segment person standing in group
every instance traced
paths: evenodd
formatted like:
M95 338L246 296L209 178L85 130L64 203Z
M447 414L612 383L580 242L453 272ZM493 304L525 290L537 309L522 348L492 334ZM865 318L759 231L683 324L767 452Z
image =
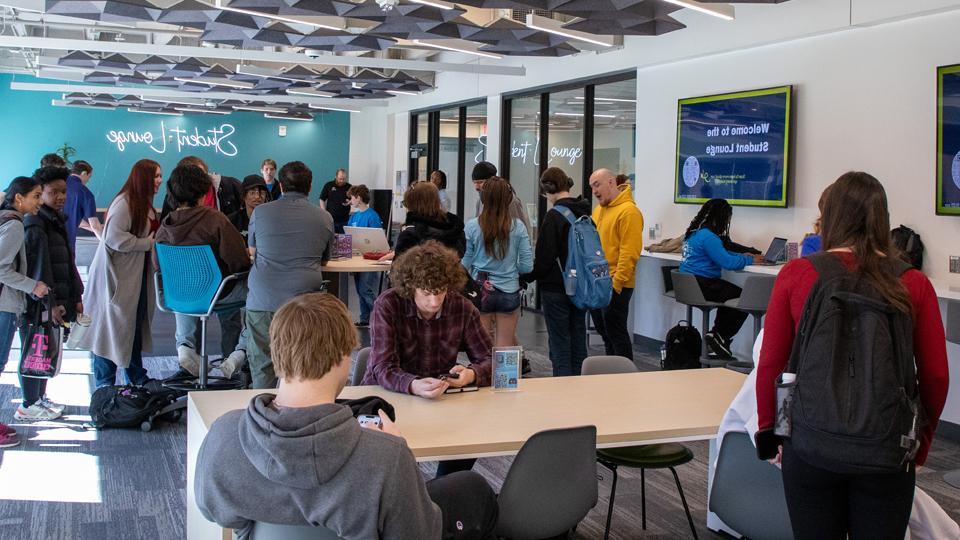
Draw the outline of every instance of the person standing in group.
M333 219L328 212L309 203L307 199L312 185L312 172L304 163L295 161L286 164L280 169L279 176L283 194L279 200L257 207L251 217L247 239L253 261L248 280L249 293L246 304L246 322L249 339L247 346L247 359L251 372L253 388L274 388L277 381L270 355L269 327L275 312L288 300L300 294L324 290L324 283L321 268L329 259L333 249L334 233Z
M25 215L37 214L41 204L41 188L38 182L32 178L16 177L6 189L3 202L0 206L0 373L4 369L9 356L13 337L26 306L26 293L39 298L46 296L50 290L44 282L35 280L26 275L28 265L25 248L23 219ZM15 430L5 424L0 423L0 448L14 447L21 443ZM59 415L51 411L45 414L54 418Z
M261 163L261 174L266 186L269 197L265 201L278 200L282 193L280 183L276 181L277 163L273 159L267 158Z
M596 225L610 270L613 283L613 295L608 307L590 311L594 324L603 339L607 355L619 355L633 360L632 335L627 326L630 303L635 283L635 272L642 248L643 216L635 204L629 182L617 186L617 175L607 169L599 169L590 176L589 182L593 194L600 204L593 211L592 218Z
M465 229L467 248L461 262L472 278L482 286L480 311L481 319L494 338L495 347L516 346L515 332L521 304L520 274L533 271L533 255L527 230L522 221L511 216L510 207L513 194L507 181L497 176L486 180L481 196L483 209L479 217L468 221Z
M350 206L355 210L350 216L347 225L353 227L383 228L382 221L376 211L369 206L370 200L370 192L366 185L360 184L351 187L348 192ZM380 272L354 272L354 279L360 305L360 315L356 327L367 327L376 296L375 289L379 287Z
M404 193L403 204L407 212L405 221L394 247L394 256L398 257L407 250L429 240L435 240L455 251L461 258L467 249L463 221L456 215L443 210L436 185L429 182L417 182Z
M497 168L491 163L483 161L476 164L472 172L472 180L474 188L480 195L477 200L476 205L476 217L480 215L484 204L482 194L486 180L497 176ZM516 194L511 185L510 189L512 197L510 203L510 215L514 218L522 221L526 229L529 237L532 233L532 229L526 212L523 203Z
M243 179L242 185L243 199L244 207L227 216L230 221L243 237L246 241L248 235L249 221L255 208L260 205L271 200L268 188L263 178L258 175L249 175Z
M251 267L245 240L225 215L212 208L202 205L202 201L211 186L210 176L196 165L180 165L173 170L167 182L168 192L178 206L164 218L156 235L156 243L174 246L210 246L222 277L245 272ZM176 343L180 367L195 377L199 375L201 360L195 334L200 321L198 317L177 313L176 318ZM229 304L246 301L247 293L246 279L229 282L224 289L218 304ZM221 347L224 358L234 352L240 340L241 324L221 326ZM227 359L221 366L221 371L229 378L237 366ZM240 319L239 310L234 318Z
M581 197L572 197L569 191L573 185L573 181L561 168L549 167L540 178L540 190L552 207L545 215L537 238L533 271L520 276L521 286L537 280L548 334L549 355L555 377L561 376L580 375L583 359L587 356L585 310L577 308L566 293L563 274L568 257L568 238L571 226L561 209L566 209L577 219L591 214L591 202Z
M777 276L768 307L756 383L758 427L756 442L759 457L782 463L784 492L795 539L904 539L915 491L916 468L924 464L947 396L949 380L945 335L936 293L927 276L900 261L891 240L886 192L878 180L865 172L848 172L836 180L827 193L822 215L823 253L787 263ZM777 378L787 370L794 372L789 438L775 434ZM802 330L804 343L793 346Z
M142 352L152 350L151 324L155 303L152 283L154 236L161 224L154 211L153 200L162 182L162 173L159 163L144 159L135 163L126 182L109 207L105 217L104 232L89 269L88 282L83 297L83 303L92 323L78 339L77 348L92 352L94 373L97 388L115 384L117 368L122 368L127 382L137 385L144 385L150 379L142 363Z
M21 343L28 343L29 320L50 306L53 322L61 325L74 322L83 311L82 299L83 285L75 264L74 255L68 239L65 218L62 212L67 198L67 179L70 171L63 167L44 167L34 172L34 178L40 183L42 204L37 213L24 215L25 245L27 260L27 274L34 279L50 284L50 293L46 298L49 302L39 300L27 299L26 316L20 326ZM50 400L46 395L47 378L19 377L24 398L15 415L15 419L31 421L55 419L61 415L65 407Z
M329 212L334 221L335 232L340 235L344 232L343 228L347 223L349 217L350 209L347 194L351 186L347 181L347 174L345 169L341 168L336 171L335 179L328 182L324 185L319 196L321 208Z
M450 212L452 203L447 193L447 176L445 172L439 169L431 172L429 181L435 185L438 189L442 209L446 212Z
M73 162L71 173L66 180L66 201L63 211L66 221L66 230L71 250L75 250L77 230L83 228L90 231L99 238L102 232L102 226L97 215L96 201L94 195L86 185L92 176L93 168L87 161L79 160Z
M727 251L722 238L728 237L733 209L725 199L711 199L705 203L691 222L685 234L682 254L683 259L678 271L694 275L706 300L721 303L741 296L741 288L721 278L722 270L739 270L763 259L763 255L746 255ZM747 312L720 306L715 317L713 328L703 336L714 358L729 359L733 357L731 349L733 337L737 334L747 317Z
M193 165L199 167L210 177L211 186L201 205L217 209L227 217L244 207L241 185L240 181L234 178L211 172L206 162L197 156L187 156L178 161L177 166ZM164 200L161 212L161 220L179 206L168 192Z

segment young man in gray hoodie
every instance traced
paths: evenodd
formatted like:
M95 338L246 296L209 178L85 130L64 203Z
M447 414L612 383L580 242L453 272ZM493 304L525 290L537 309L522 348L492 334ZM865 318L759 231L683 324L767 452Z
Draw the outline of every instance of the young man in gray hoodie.
M255 521L289 525L319 525L332 530L344 539L490 539L499 514L495 494L483 478L472 472L459 472L425 484L410 449L389 417L380 410L381 426L360 426L349 407L334 402L349 377L351 351L357 346L357 332L343 303L327 293L310 293L293 298L275 313L269 330L274 366L280 381L277 393L256 395L245 410L230 411L213 424L199 452L194 489L199 508L206 518L234 531L241 540L249 537Z

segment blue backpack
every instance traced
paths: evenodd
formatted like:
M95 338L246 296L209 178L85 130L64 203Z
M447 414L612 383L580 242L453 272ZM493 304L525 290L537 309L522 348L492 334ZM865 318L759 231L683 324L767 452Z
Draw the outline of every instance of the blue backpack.
M575 306L581 309L598 309L608 306L612 297L613 289L609 266L606 260L597 229L590 216L585 215L577 219L568 207L554 206L556 210L567 219L570 224L568 239L568 253L565 268L563 272L565 291Z

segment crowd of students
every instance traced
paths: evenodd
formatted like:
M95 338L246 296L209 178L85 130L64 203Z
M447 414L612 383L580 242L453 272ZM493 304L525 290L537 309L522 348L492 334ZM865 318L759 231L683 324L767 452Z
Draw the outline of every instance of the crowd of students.
M254 521L324 525L347 537L391 536L391 531L416 531L415 537L487 538L496 524L496 499L486 481L470 471L475 460L442 461L435 480L424 483L397 427L381 409L381 425L363 430L347 407L333 403L349 376L350 354L358 344L356 326L370 326L371 351L363 382L432 400L451 388L490 385L492 347L517 345L516 326L524 288L534 281L540 285L554 376L578 375L586 352L585 312L573 305L563 286L570 222L563 214L593 217L609 267L614 291L609 305L590 313L608 353L633 359L631 332L625 327L642 243L643 219L626 178L601 168L588 181L598 205L570 194L574 181L558 168L548 168L539 179L540 192L550 204L533 247L523 204L491 163L478 163L471 175L479 194L477 216L466 221L446 209L442 195L446 176L438 172L405 192L406 220L391 254L390 287L378 297L368 273L354 278L360 299L360 321L352 322L343 304L325 293L321 268L330 257L335 235L343 226L382 227L365 185L349 185L343 168L322 190L320 207L307 201L314 175L304 163L263 161L260 173L240 181L211 173L200 158L186 157L169 173L163 211L158 215L151 203L165 176L156 161L138 160L100 225L85 187L93 168L79 160L71 171L47 157L32 178L18 177L9 184L0 209L0 361L5 364L16 329L26 333L25 315L47 309L58 324L90 319L76 346L91 352L97 387L115 383L118 370L126 383L142 385L150 379L141 356L150 349L155 244L211 246L223 275L249 271L249 277L227 290L222 302L244 301L245 309L221 313L223 371L227 376L249 362L253 388L279 388L215 422L200 452L196 490L198 504L207 517L247 535ZM936 296L928 279L919 270L896 271L885 192L879 181L865 173L847 173L823 192L816 234L804 247L822 254L788 263L779 274L770 300L756 378L758 455L781 465L792 525L798 538L902 538L909 518L917 467L924 464L946 396L948 377L944 332ZM774 432L776 384L790 357L808 297L828 263L868 284L892 312L910 319L918 398L925 422L917 426L918 449L901 472L851 473L831 466ZM733 208L724 200L711 200L700 209L685 233L682 271L695 274L706 299L720 301L738 297L741 289L721 278L721 270L740 270L759 258L728 238ZM46 379L21 378L23 401L13 416L28 421L55 419L64 409L45 396ZM176 342L181 369L198 374L198 318L177 315ZM722 308L706 338L714 355L725 358L745 316ZM100 238L85 289L74 262L76 228L87 227ZM264 488L278 504L259 505L234 495ZM0 448L20 444L15 430L0 423ZM372 500L380 502L368 512L353 511ZM469 362L456 362L461 351Z

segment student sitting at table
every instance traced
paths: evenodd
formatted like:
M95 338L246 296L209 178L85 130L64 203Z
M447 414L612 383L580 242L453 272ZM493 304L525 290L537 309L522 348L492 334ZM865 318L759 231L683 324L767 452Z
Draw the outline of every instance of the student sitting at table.
M348 380L351 352L358 344L357 334L344 304L327 293L310 293L293 298L276 312L269 331L275 370L281 381L276 393L255 395L245 410L232 410L214 422L199 451L194 488L198 508L206 518L233 529L239 539L249 538L255 521L294 526L320 526L334 531L342 539L403 538L488 539L497 523L498 509L495 493L481 476L472 472L463 472L424 483L413 455L395 424L380 410L381 425L358 423L349 407L334 402Z
M371 350L363 384L377 384L389 390L417 395L429 399L437 398L450 387L461 387L473 384L485 386L490 384L491 370L492 339L481 323L479 311L461 294L448 294L461 290L466 280L456 253L435 241L428 241L409 250L396 260L391 269L392 288L380 295L375 302L371 320ZM464 350L472 365L466 366L457 363L457 354Z
M758 255L742 255L729 252L725 247L721 238L728 236L733 209L725 199L711 199L704 204L687 229L683 249L683 261L678 271L695 275L706 301L721 302L740 297L741 288L721 278L721 270L740 270L763 257ZM704 336L713 356L726 359L732 357L731 342L747 317L747 313L730 308L719 308L712 330Z

